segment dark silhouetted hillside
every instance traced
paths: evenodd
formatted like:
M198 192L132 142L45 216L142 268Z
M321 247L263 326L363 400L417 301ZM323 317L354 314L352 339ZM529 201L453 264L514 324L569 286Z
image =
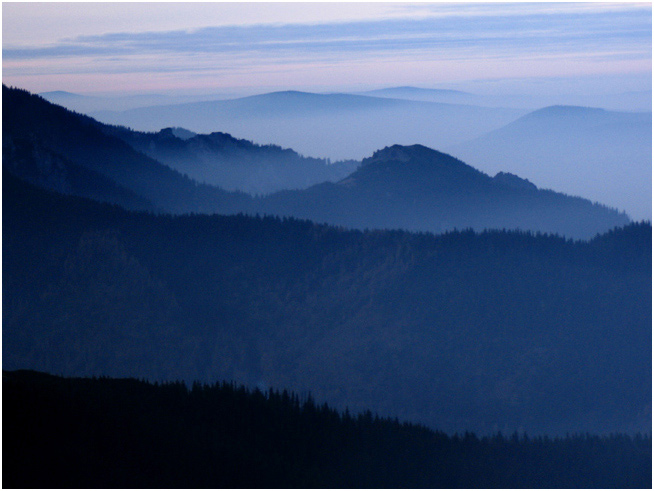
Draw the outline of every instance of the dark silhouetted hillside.
M535 437L524 435L480 437L470 433L452 436L389 418L380 418L369 411L351 415L283 390L251 391L230 383L194 384L191 389L180 383L150 384L132 379L67 379L34 372L3 372L3 422L12 429L3 436L3 485L9 488L466 488L646 488L651 486L651 437L575 435L564 438Z
M41 146L38 142L20 138L15 139L12 135L5 133L3 137L3 167L12 174L42 188L56 191L61 193L87 197L99 201L105 201L118 204L128 209L155 210L154 205L150 202L132 191L117 185L115 181L98 172L77 164Z
M127 201L122 197L115 196L117 187L137 195L140 200L137 204L151 203L156 210L180 213L187 212L233 212L249 201L247 196L235 193L229 193L215 187L200 184L135 150L126 143L101 131L102 126L91 118L66 110L24 90L3 86L3 158L3 167L24 177L27 171L19 170L20 163L10 159L19 156L11 148L24 148L22 154L31 153L34 161L34 151L47 155L47 159L73 164L77 169L83 168L86 175L83 182L91 185L93 189L86 191L78 179L76 187L69 183L68 189L75 194L92 197L125 205ZM44 184L53 181L47 177L31 179ZM40 157L35 163L23 162L33 167L42 165ZM101 177L91 184L90 174ZM44 174L54 168L39 168Z
M631 224L585 242L574 242L555 236L515 232L453 232L438 236L397 231L347 231L294 219L215 215L157 216L40 190L4 172L3 179L3 368L27 368L67 375L102 375L172 380L232 380L253 387L285 387L303 394L309 391L338 408L396 416L450 432L467 430L487 434L496 430L557 434L568 432L646 432L651 425L651 225ZM474 179L485 180L470 170Z

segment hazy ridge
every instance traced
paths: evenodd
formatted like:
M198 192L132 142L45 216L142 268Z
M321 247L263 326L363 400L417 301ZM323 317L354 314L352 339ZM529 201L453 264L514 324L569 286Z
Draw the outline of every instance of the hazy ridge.
M292 148L304 155L335 160L360 159L380 148L394 144L411 144L420 142L436 148L451 143L462 142L508 123L528 112L524 110L488 108L464 105L395 99L346 94L320 94L291 91L286 91L229 100L200 102L185 104L139 108L121 112L93 112L92 116L105 123L122 125L143 131L156 131L166 126L182 126L198 133L210 133L218 130L261 143L271 143Z
M156 210L172 212L266 213L283 216L292 216L356 228L400 228L423 231L440 232L457 228L515 228L564 234L573 237L586 238L628 222L628 217L606 207L531 186L515 186L505 180L496 180L452 157L420 145L387 147L365 160L363 166L337 183L324 182L299 191L286 190L256 198L242 192L226 191L219 187L199 183L181 174L187 172L195 176L211 174L212 183L229 188L260 192L309 184L327 177L335 180L356 166L356 162L334 163L301 157L297 153L274 146L261 146L220 133L179 138L171 130L153 134L139 133L124 128L107 126L87 117L70 112L23 91L3 88L5 99L4 154L10 159L10 146L14 140L38 146L105 177L152 203ZM157 155L161 154L177 171L143 154ZM264 189L260 183L275 175Z
M509 171L536 182L541 186L599 201L628 212L635 219L651 219L652 143L652 114L644 112L640 113L609 111L603 109L565 106L554 106L535 111L501 128L467 142L447 147L449 151L473 165L490 172Z
M489 175L448 154L420 145L392 145L376 150L343 179L258 197L201 183L143 153L171 143L181 157L195 158L199 143L215 145L211 152L231 151L257 166L260 153L288 157L296 166L329 166L322 160L304 158L293 151L240 140L225 133L197 134L177 127L149 134L107 125L51 104L29 92L3 87L3 369L29 369L71 376L94 375L213 383L223 379L252 388L283 388L327 402L336 411L373 411L385 417L398 417L448 433L472 431L480 435L514 431L553 435L582 432L632 434L651 431L651 223L630 221L628 216L603 205L543 189L522 176L506 172ZM556 108L525 118L539 124L541 116L568 110ZM275 168L281 161L264 164Z
M624 211L637 219L651 219L651 112L625 112L579 106L535 106L523 105L511 109L490 97L454 91L400 87L357 95L339 94L315 94L292 91L265 94L229 100L207 101L188 104L138 108L122 112L93 112L99 120L149 131L159 131L162 127L180 125L199 133L226 132L240 138L290 147L304 155L335 160L366 158L378 149L397 144L407 145L419 144L448 152L491 175L504 170L527 178L539 186L590 199Z

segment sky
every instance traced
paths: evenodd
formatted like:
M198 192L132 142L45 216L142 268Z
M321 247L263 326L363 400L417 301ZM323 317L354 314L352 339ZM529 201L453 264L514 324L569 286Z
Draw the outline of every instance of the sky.
M514 90L623 92L651 90L652 56L651 3L419 3L268 3L131 3L70 3L2 2L2 82L36 92L62 90L86 94L149 93L186 94L218 92L248 94L278 90L351 91L408 85L429 88L451 88L496 91Z

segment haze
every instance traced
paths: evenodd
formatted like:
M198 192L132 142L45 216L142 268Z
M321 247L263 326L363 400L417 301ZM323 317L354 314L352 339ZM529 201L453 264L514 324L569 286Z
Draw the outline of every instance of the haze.
M9 3L3 3L2 180L3 311L2 352L7 421L23 423L7 440L7 482L17 488L539 488L624 489L652 487L652 3Z
M447 4L373 3L11 3L3 3L3 83L44 94L47 99L105 122L151 131L178 125L198 133L224 132L262 144L277 144L315 158L360 160L386 145L417 143L451 153L490 175L503 170L531 179L536 185L581 196L627 212L634 219L651 219L651 5L646 3ZM552 106L579 106L609 110L608 120L615 122L614 112L632 114L608 131L604 120L579 128L570 113L560 112L537 131L512 127L520 136L493 138L494 133L535 111ZM314 97L343 92L361 97L347 101ZM550 144L559 128L571 126L562 143ZM511 151L510 138L522 138L522 152ZM240 98L282 92L265 98ZM289 91L303 92L289 100Z

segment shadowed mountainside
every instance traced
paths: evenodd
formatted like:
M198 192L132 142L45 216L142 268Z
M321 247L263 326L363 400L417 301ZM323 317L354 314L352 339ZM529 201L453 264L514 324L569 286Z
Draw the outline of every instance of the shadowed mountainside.
M600 231L628 223L628 216L580 198L571 197L547 190L541 190L524 179L502 172L493 178L446 154L418 145L408 147L396 145L376 152L372 157L364 159L359 169L338 183L324 183L300 192L279 192L261 201L259 208L267 213L297 217L355 228L397 228L438 232L459 228L472 228L480 231L488 228L529 230L564 234L569 237L588 238Z
M241 191L253 194L266 194L285 189L302 189L321 182L340 180L355 170L360 162L350 161L330 163L322 159L302 157L292 150L273 145L257 145L246 140L239 140L227 134L217 132L206 135L198 135L187 132L180 137L180 129L167 128L155 133L148 133L131 131L121 127L106 127L105 132L113 134L124 140L137 150L200 182L204 182L231 191Z
M190 212L234 212L242 209L250 199L244 194L230 193L215 187L199 184L176 171L137 151L119 138L105 134L102 130L103 126L89 117L74 113L23 90L3 86L3 168L35 183L46 184L53 189L65 190L75 194L132 207L142 208L150 203L154 210L179 213ZM50 174L56 170L57 183ZM53 166L43 162L57 162ZM41 175L36 175L34 169Z
M524 430L535 433L648 431L651 426L651 225L633 224L586 242L572 242L559 237L513 232L457 232L438 236L402 232L346 231L298 220L236 216L155 216L38 190L5 172L3 179L3 369L29 368L60 374L146 377L155 380L232 380L252 386L286 387L304 394L307 390L338 408L368 409L450 431L482 432Z
M451 436L397 420L380 418L367 411L359 414L339 413L328 406L283 390L250 391L229 383L195 384L190 389L179 383L153 385L133 379L66 379L33 372L3 372L3 419L11 421L12 431L4 434L3 484L9 488L429 488L645 488L651 485L651 437L618 435L607 437L575 435L560 439L520 435L477 438L474 434Z

